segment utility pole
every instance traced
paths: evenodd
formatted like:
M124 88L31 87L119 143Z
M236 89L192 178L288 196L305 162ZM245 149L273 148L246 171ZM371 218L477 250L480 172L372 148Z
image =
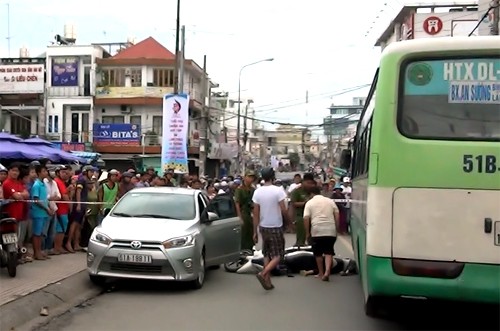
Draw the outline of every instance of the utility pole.
M175 59L174 80L174 93L179 93L179 78L180 56L179 57L180 50L180 0L177 0L177 4L176 25L176 40Z
M493 2L492 0L493 14L493 20L492 25L490 31L492 36L493 35L499 35L500 14L500 1L498 0L494 0Z
M303 128L305 129L302 129L301 142L301 151L304 156L305 152L305 137L307 129Z
M244 67L243 66L240 70L239 74L238 85L238 94L237 115L237 127L236 138L238 149L236 169L236 170L240 175L241 167L241 148L240 139L241 131L240 133L241 109L241 74Z
M8 3L6 4L7 8L7 37L6 37L8 45L8 56L10 59L11 55L11 42L10 25L10 4Z
M181 48L180 54L181 53L180 60L179 69L180 67L179 78L179 88L178 92L183 94L184 90L184 72L185 52L185 26L183 25L181 29L181 44L180 48Z
M301 134L301 155L300 159L302 164L304 165L304 169L306 170L305 166L307 161L305 157L305 138L307 130L307 128L303 128Z
M245 112L243 126L243 143L241 160L242 168L242 173L244 174L246 170L246 160L245 156L246 152L246 148L248 139L247 126L247 122L248 112L250 104L250 100L247 100L247 103L245 107Z
M242 72L245 68L264 62L269 62L274 61L274 58L268 58L245 65L240 69L238 79L238 95L237 118L237 138L238 152L236 168L238 173L240 173L241 167L241 153L240 136L241 134L240 129L241 107L241 78Z
M206 170L207 152L208 146L209 124L209 118L210 104L207 108L207 94L209 81L206 69L206 55L204 55L203 64L203 68L202 89L201 93L202 101L202 112L200 130L201 131L199 153L199 176L205 175Z

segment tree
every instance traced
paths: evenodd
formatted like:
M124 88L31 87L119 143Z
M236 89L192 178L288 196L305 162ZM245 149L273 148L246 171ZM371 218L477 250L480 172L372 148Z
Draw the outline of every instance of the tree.
M289 161L290 159L290 163L292 167L293 168L297 167L300 163L300 157L298 153L289 153L288 156Z

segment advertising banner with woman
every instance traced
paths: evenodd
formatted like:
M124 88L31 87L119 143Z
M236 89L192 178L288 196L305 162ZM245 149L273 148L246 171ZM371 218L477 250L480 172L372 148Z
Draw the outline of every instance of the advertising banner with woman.
M189 96L186 94L169 94L164 96L163 105L163 121L162 144L162 170L167 171L171 169L178 173L188 173L188 157L187 153L188 137L189 115Z

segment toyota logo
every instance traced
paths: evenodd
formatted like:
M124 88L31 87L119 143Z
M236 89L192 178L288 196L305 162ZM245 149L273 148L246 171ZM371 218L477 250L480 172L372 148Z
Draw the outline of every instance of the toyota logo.
M142 247L142 243L139 241L132 241L131 244L131 248L136 249L140 249Z

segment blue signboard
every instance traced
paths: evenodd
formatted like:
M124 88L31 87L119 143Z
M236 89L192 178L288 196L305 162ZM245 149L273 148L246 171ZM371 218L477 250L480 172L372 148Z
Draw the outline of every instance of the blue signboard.
M414 62L408 66L406 72L405 95L430 96L448 96L448 103L469 104L500 104L500 60L496 58L483 58L479 59L437 60Z
M141 135L140 125L130 124L93 124L93 142L98 145L127 145L136 146L140 145Z
M79 86L78 77L79 58L75 57L56 57L52 59L52 86L56 87L60 87Z

